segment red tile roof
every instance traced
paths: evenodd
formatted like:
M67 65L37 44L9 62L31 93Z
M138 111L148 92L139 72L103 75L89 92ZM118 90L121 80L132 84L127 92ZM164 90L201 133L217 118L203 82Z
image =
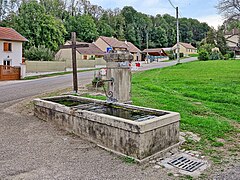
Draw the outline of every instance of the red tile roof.
M151 49L146 49L142 52L145 53L147 53L154 56L167 56L167 55L163 49L161 48L155 48Z
M128 48L126 44L121 41L117 40L116 38L110 37L100 36L100 38L104 41L110 46L114 48L121 48L119 47L124 48Z
M93 43L80 42L76 42L76 44L87 44L90 46L88 47L77 48L77 50L80 54L89 55L94 55L103 56L104 54L104 52L100 49ZM71 44L71 41L67 41L67 44Z
M126 48L131 52L141 52L137 47L130 42L124 41L126 42L122 41L119 41L118 39L111 37L100 36L100 38L104 41L110 46L114 48Z
M0 40L16 41L18 41L23 42L28 41L28 40L16 31L13 29L12 28L0 27Z
M124 42L122 43L126 43L130 52L136 52L134 53L140 52L142 51L138 49L135 45L130 42Z
M234 28L231 30L225 31L225 35L239 35L240 33L239 29L238 28Z
M186 43L180 42L181 45L188 49L197 49L195 47L190 44Z
M103 56L104 54L104 52L99 49L94 43L90 43L89 46L90 47L78 48L77 47L77 51L82 54L90 55L94 55Z

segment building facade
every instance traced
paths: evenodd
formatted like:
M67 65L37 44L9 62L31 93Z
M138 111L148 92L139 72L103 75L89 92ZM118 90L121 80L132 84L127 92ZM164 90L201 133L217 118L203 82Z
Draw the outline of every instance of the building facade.
M133 55L134 59L134 61L141 61L142 59L141 50L140 50L134 45L130 42L124 41L119 41L118 39L111 37L100 36L95 42L95 45L99 48L104 52L106 52L108 47L109 49L110 47L114 49L117 48L124 48L128 49L131 54Z
M25 38L16 31L14 29L10 28L0 27L0 65L16 66L20 66L22 62L22 43L27 41L27 39Z
M196 54L197 52L197 48L196 48L190 44L189 43L185 43L181 42L179 44L179 49L180 47L179 51L181 54L182 52L184 56L189 56L191 54ZM174 53L177 53L177 44L175 44L172 49L173 49Z

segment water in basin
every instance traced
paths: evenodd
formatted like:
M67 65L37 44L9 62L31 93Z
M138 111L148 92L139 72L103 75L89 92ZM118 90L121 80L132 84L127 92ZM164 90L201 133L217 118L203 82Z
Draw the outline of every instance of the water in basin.
M148 112L144 112L137 110L132 109L114 105L110 103L111 104L99 104L91 102L79 101L78 101L71 99L58 99L56 100L51 100L51 101L71 107L75 109L79 109L97 113L110 115L113 116L122 118L130 120L139 122L148 120L152 119L156 117L162 116L168 114L167 112L157 113Z

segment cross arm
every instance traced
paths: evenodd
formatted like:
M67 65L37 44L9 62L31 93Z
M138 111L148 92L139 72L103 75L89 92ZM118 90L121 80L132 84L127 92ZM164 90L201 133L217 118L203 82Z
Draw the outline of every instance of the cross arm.
M82 48L89 47L89 44L76 44L78 45L73 46L75 45L62 45L61 44L60 49L67 49L76 47L77 48Z

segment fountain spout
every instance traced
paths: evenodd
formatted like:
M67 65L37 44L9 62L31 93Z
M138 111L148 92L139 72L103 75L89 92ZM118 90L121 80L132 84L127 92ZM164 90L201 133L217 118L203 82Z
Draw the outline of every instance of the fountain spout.
M107 101L110 102L117 102L119 101L115 98L113 98L113 92L111 91L107 91L105 87L105 84L104 83L109 82L107 83L111 83L112 86L114 82L114 78L112 76L112 78L105 80L101 80L97 81L96 86L96 92L99 84L99 83L103 83L103 86L104 92L107 98Z

